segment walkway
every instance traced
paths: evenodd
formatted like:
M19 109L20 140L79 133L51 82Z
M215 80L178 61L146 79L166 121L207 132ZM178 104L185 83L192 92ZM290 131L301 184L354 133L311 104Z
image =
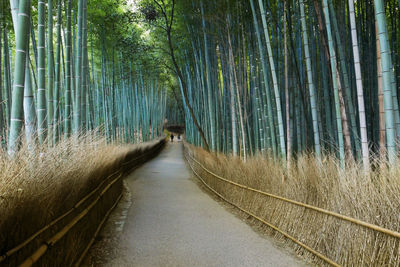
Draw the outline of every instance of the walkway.
M105 261L101 260L103 266L299 266L304 265L283 249L278 247L271 241L254 232L250 227L201 190L193 180L183 158L183 146L180 142L168 145L158 157L135 171L126 181L131 192L132 204L125 212L126 216L125 222L113 222L117 225L123 224L122 233L113 246L116 252ZM98 257L105 257L111 253L102 253Z

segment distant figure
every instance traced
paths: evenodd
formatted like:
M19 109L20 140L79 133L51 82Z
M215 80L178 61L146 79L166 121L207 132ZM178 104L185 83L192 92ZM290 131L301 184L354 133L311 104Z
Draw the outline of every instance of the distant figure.
M180 135L179 133L177 138L179 142L181 137L180 136Z
M172 133L171 134L170 139L171 137L171 142L173 142L174 136Z

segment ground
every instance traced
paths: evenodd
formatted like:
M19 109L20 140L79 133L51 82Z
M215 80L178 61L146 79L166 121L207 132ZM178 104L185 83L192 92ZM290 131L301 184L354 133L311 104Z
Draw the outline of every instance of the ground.
M247 224L203 191L193 179L183 159L183 144L174 142L169 144L157 158L147 163L126 178L124 198L114 212L85 260L84 266L305 266L302 262L274 241L263 235L257 233Z

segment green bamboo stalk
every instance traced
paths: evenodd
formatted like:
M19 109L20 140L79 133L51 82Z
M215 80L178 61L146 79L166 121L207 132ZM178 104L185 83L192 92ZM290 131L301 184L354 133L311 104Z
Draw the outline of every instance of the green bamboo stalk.
M57 34L56 53L55 72L55 76L53 96L53 124L53 146L59 141L59 125L60 121L59 118L60 114L59 108L60 110L60 104L61 78L61 45L62 37L61 33L62 17L62 11L61 0L57 0L57 17L56 30Z
M6 122L5 126L8 131L10 127L11 115L11 74L10 59L8 41L6 27L4 27L3 32L3 53L4 61L4 80L5 88L4 86L5 96L4 102L5 104L5 111L6 115L5 116Z
M378 32L380 47L381 59L384 97L385 117L387 149L388 157L391 164L395 163L396 159L395 131L393 111L392 83L392 68L390 50L387 28L386 17L384 7L384 2L381 0L374 0L375 14L376 19L378 28Z
M320 137L318 125L316 91L314 86L313 75L310 56L309 45L305 15L304 6L304 0L300 0L301 23L304 47L305 59L306 60L307 76L309 92L310 102L311 104L312 122L314 137L314 143L316 156L319 160L321 156Z
M335 50L333 46L332 34L330 24L330 20L328 7L327 0L323 0L323 8L325 17L327 33L328 37L328 41L330 56L331 72L334 91L334 96L336 116L336 121L337 127L339 158L341 167L344 168L345 166L345 157L344 146L343 133L341 113L341 109L339 93L337 71L336 59Z
M288 168L290 168L290 164L292 160L291 155L292 157L292 133L291 128L290 103L289 80L288 51L287 28L287 2L288 1L284 0L283 8L284 16L283 14L284 32L283 30L284 38L284 69L285 91L285 101L286 111L285 109L286 115L286 124L287 156Z
M230 68L231 95L231 108L233 108L232 116L234 115L236 116L234 111L236 110L234 98L232 99L236 94L237 102L237 106L239 119L240 123L241 135L243 151L243 160L246 161L246 134L245 132L243 119L241 101L239 91L239 84L235 67L235 62L233 54L232 44L230 34L229 27L228 30L228 61ZM230 18L228 14L227 22L228 28L229 26ZM235 122L236 125L236 117L235 120L232 119L232 123ZM236 126L232 125L233 130ZM236 92L233 91L233 88L235 88Z
M25 135L28 147L28 149L32 151L35 146L36 130L36 116L35 109L34 96L32 88L31 75L29 66L29 62L27 62L25 70L25 78L24 99L23 104L24 108L25 126ZM28 46L27 51L29 55L29 48ZM27 60L30 60L28 56Z
M71 93L72 73L71 69L72 65L72 34L71 30L72 30L71 14L72 4L72 0L67 1L66 11L67 15L66 14L67 19L66 40L66 68L65 66L66 72L66 80L65 85L66 83L65 93L64 126L64 134L65 138L70 137L71 131L71 112Z
M27 0L25 1L20 1L18 12L18 21L17 28L15 60L14 77L14 81L12 95L11 119L10 126L10 132L8 146L8 152L11 156L17 151L23 122L23 97L25 77L25 69L28 39L29 37L29 30L31 1Z
M327 74L329 69L325 66L327 65L329 61L329 56L327 60L322 53L320 53L321 67L321 73L322 73L321 77L323 89L323 97L325 120L325 125L326 129L325 134L325 149L330 150L331 147L328 145L335 142L335 133L336 131L332 121L335 121L332 117L332 105L330 97L329 87L329 83Z
M278 83L273 54L271 46L270 37L267 23L266 22L266 13L264 9L263 2L262 0L258 0L259 6L261 13L262 22L264 30L264 35L267 46L267 50L269 59L269 63L271 70L272 78L275 97L277 117L278 121L278 129L280 149L280 154L282 159L286 160L286 150L285 137L283 121L282 110L281 105L279 85Z
M344 50L338 28L335 10L333 7L332 0L329 0L328 4L332 19L332 23L334 31L336 41L338 48L339 61L340 63L343 83L343 87L345 95L345 100L350 122L351 134L352 132L357 155L359 155L361 150L360 143L359 135L357 129L355 114L352 98L350 81L346 63Z
M362 82L360 61L358 43L356 23L355 19L354 0L349 0L349 11L350 19L351 33L353 48L354 66L356 79L357 91L358 108L360 125L361 143L362 155L364 169L367 173L370 167L369 154L369 150L367 134L367 126L366 121L364 99L363 86Z
M10 0L10 5L12 17L13 26L15 34L16 32L17 34L18 26L18 21L19 3L21 1L17 0Z
M37 71L38 75L37 103L38 129L38 135L39 143L42 144L46 137L46 117L47 113L46 108L46 75L45 68L46 70L45 61L45 57L46 53L45 46L45 4L44 0L39 0L38 3L38 67Z
M206 64L205 65L206 71L206 75L205 77L206 81L206 85L208 92L207 91L208 97L208 108L211 130L210 128L211 150L215 150L216 146L216 142L215 140L216 136L215 121L215 114L213 104L212 91L211 76L211 72L210 68L211 68L209 56L208 39L207 40L206 26L204 16L203 0L200 3L202 18L203 37L204 41L204 51Z
M238 141L237 126L236 111L235 96L233 76L233 71L232 69L234 65L230 62L228 62L229 72L229 80L230 108L231 125L232 135L232 155L237 157L238 153Z
M257 41L259 53L261 61L261 67L263 74L264 89L263 94L265 111L264 116L265 120L268 121L266 130L265 131L265 136L271 140L267 142L272 150L275 155L276 151L275 143L276 145L275 128L273 122L272 103L270 95L268 91L269 87L268 83L269 83L267 68L266 61L264 54L260 32L257 19L253 0L249 0L251 6L253 17L254 25L256 32Z
M48 0L48 28L47 59L47 76L48 80L47 85L47 102L48 100L47 109L47 117L48 141L50 146L53 141L53 132L54 128L53 124L54 122L53 118L54 114L54 89L55 85L54 80L54 59L53 36L53 0Z
M260 153L264 153L265 146L264 137L264 131L263 133L264 126L263 113L262 108L263 110L262 102L257 79L257 75L255 58L253 55L253 49L249 49L249 54L250 72L251 80L250 87L255 89L253 94L252 94L255 98L255 102L256 106L255 107L256 111L255 116L256 123L258 130L258 137L256 140L259 144L260 145L256 147L262 152Z
M379 118L379 153L382 161L386 159L386 137L385 116L384 95L383 88L382 69L381 58L380 47L378 27L377 23L375 23L376 39L376 55L377 55L376 59L377 69L376 67L377 77L378 96Z
M81 119L81 126L80 126L82 130L86 129L86 123L87 99L86 97L88 89L88 71L87 48L87 0L83 0L82 15L82 52L81 75L81 85L82 83L81 92L81 105L80 109Z
M27 42L26 60L25 73L25 82L23 104L25 132L25 137L29 150L33 150L35 146L36 124L35 126L36 121L35 106L32 85L30 70L29 43L29 36ZM10 2L12 11L12 17L14 22L18 23L18 13L17 13L19 2L18 0L14 0ZM17 35L17 24L14 25L15 34ZM31 31L31 19L28 26L29 28L28 32ZM32 41L34 41L33 34L32 36ZM33 42L33 48L35 45Z
M81 129L81 108L82 82L82 78L83 74L81 73L82 69L82 54L83 32L82 34L83 26L83 0L78 0L78 14L77 21L78 19L77 30L77 34L75 48L75 93L72 97L75 99L74 103L74 126L73 131L74 135L78 135L78 134Z

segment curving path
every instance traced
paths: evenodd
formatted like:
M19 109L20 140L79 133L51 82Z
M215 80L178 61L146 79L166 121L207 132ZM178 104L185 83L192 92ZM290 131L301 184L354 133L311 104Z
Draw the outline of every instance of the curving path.
M133 203L123 211L118 211L123 213L121 221L110 220L121 232L113 243L114 253L102 252L93 257L100 257L103 259L92 265L115 266L303 266L301 262L282 248L277 247L272 241L256 233L249 226L227 210L207 194L203 192L193 180L183 158L183 145L179 143L170 143L157 158L145 164L126 179L131 198L125 201Z

